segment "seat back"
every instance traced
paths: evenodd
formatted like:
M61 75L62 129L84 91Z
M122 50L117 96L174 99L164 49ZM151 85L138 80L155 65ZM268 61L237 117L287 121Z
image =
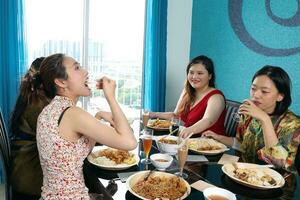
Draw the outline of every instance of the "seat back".
M0 185L3 185L4 187L4 191L0 193L0 199L4 198L5 199L9 200L11 198L10 193L10 189L8 181L9 177L8 166L7 167L4 161L5 159L5 154L3 152L1 148L0 149Z
M0 109L0 170L2 167L2 171L3 179L5 185L5 189L4 193L5 195L5 199L9 199L8 200L11 198L11 192L8 179L9 173L9 163L10 149L10 145L9 138L7 133L1 108ZM1 173L1 169L0 171Z
M300 175L300 146L298 146L298 147L295 159L294 163L296 168L298 172L298 175Z
M298 175L300 175L300 146L299 144L297 151L294 163L296 168L298 172ZM298 116L296 117L300 119L300 116Z
M1 108L0 109L0 147L4 155L3 159L4 159L6 165L8 166L9 162L10 148L10 143L8 134L4 120Z
M234 137L236 134L237 123L234 119L234 115L238 112L239 107L241 104L242 103L230 100L226 100L226 114L224 123L225 129L225 134L228 136Z

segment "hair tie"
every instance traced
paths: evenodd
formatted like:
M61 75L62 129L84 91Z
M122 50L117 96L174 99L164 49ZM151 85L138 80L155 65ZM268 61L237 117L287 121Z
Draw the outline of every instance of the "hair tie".
M42 83L41 78L39 71L36 72L30 76L31 78L31 82L30 80L31 84L31 91L33 91L39 88L40 88L40 87Z

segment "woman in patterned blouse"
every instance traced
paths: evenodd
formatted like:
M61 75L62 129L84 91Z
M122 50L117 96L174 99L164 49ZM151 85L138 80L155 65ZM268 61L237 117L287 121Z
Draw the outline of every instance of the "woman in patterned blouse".
M288 108L291 103L291 83L288 75L281 67L265 66L253 76L250 94L251 98L243 102L239 109L239 114L241 114L241 119L237 128L237 134L235 138L231 137L221 136L209 131L203 134L205 136L209 136L229 146L239 147L242 152L242 157L244 161L249 162L258 163L262 161L272 164L278 168L282 168L293 173L298 173L294 163L300 140L300 119L295 116Z
M87 84L88 80L88 72L82 68L76 60L63 54L55 54L46 58L42 63L40 69L40 76L46 96L53 100L43 110L38 118L37 127L37 143L43 175L42 199L74 199L87 200L91 198L85 185L83 174L83 162L94 146L96 142L115 148L126 150L131 150L135 148L137 143L130 126L115 97L115 81L105 77L98 81L97 88L102 89L111 110L111 122L114 126L112 127L101 122L84 110L76 106L76 104L80 96L89 96L91 92Z

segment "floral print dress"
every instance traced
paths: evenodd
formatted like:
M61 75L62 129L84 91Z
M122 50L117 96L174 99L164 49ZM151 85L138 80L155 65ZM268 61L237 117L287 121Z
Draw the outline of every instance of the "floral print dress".
M269 148L266 148L264 142L263 133L260 121L254 118L249 117L245 117L238 125L237 130L237 134L236 138L241 142L241 150L243 151L242 158L245 162L259 163L263 161L267 163L272 164L278 168L282 168L293 173L297 173L297 170L294 164L296 154L300 141L300 119L295 116L291 111L286 111L285 113L279 116L272 116L271 119L276 133L279 141L277 144Z
M84 160L92 148L87 137L83 136L75 142L68 141L62 138L59 133L58 121L62 113L66 108L74 106L74 104L72 100L66 97L56 96L49 105L45 107L39 116L37 124L37 142L41 165L43 172L43 184L41 197L46 200L63 199L70 199L75 200L80 199L84 200L89 199L88 190L85 185L82 168Z

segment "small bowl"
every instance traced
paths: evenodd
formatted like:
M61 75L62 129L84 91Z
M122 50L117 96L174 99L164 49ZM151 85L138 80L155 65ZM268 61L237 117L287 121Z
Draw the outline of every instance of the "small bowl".
M159 170L164 170L170 166L173 160L173 157L167 154L158 153L156 154L152 154L150 157L150 159L153 165Z
M203 194L206 200L210 200L221 199L221 197L222 197L227 200L236 200L236 198L235 194L225 189L217 187L208 187L210 188L206 188L203 192Z
M158 136L156 139L156 143L158 148L160 151L160 152L169 154L170 155L176 155L177 153L178 148L178 144L169 144L161 142L160 143L160 139L162 139L163 138L172 140L177 141L178 137L176 136Z

